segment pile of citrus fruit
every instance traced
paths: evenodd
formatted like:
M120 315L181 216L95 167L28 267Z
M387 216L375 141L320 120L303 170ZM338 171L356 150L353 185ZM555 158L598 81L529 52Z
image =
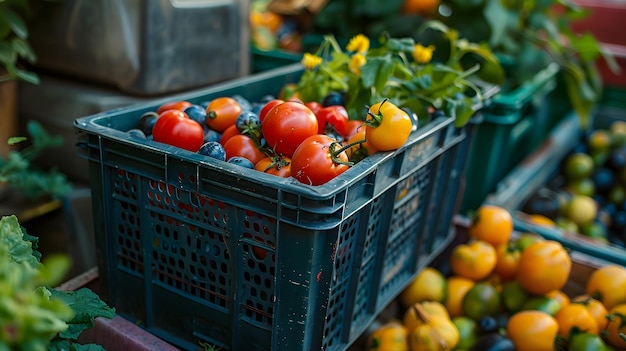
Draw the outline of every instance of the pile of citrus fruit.
M367 351L380 350L516 350L520 351L565 350L573 351L590 350L626 350L626 267L615 265L605 265L593 271L584 286L584 292L569 292L566 288L572 269L572 259L568 251L558 242L544 239L534 234L515 232L510 212L500 207L483 204L477 211L468 230L468 241L454 246L446 257L449 269L431 266L423 269L398 298L403 308L398 318L379 327L368 336Z

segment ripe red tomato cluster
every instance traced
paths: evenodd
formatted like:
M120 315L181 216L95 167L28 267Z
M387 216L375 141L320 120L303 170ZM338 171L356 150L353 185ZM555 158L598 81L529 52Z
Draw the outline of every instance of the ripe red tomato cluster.
M303 102L296 97L285 100L278 98L270 98L258 103L251 103L241 96L216 98L197 105L187 101L174 101L163 104L154 112L149 112L143 115L134 131L156 141L281 177L292 177L305 184L322 185L347 170L351 165L379 150L371 141L365 142L365 132L378 126L365 126L363 121L350 119L345 108L341 104L323 105L317 102ZM389 103L384 108L401 110ZM396 134L387 137L396 138Z

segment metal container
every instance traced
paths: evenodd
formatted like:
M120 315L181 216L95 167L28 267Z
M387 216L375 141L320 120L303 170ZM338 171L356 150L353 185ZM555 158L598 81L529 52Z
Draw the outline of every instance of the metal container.
M43 69L114 86L126 93L141 95L156 95L185 90L246 75L249 71L249 0L65 0L60 2L42 2L35 8L30 41L38 57L37 66Z

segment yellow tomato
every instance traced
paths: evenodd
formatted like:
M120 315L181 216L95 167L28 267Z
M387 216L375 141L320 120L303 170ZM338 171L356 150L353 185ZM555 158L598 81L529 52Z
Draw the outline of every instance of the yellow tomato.
M401 323L397 321L391 321L376 329L369 335L367 345L367 351L408 351L408 335L407 331Z
M586 284L586 293L596 299L602 302L607 309L611 309L612 307L626 302L626 268L618 265L607 265L595 270L590 277Z
M481 240L476 240L466 244L457 245L453 250L450 257L450 263L452 271L457 275L476 281L484 279L492 273L497 263L497 256L495 248L490 244Z

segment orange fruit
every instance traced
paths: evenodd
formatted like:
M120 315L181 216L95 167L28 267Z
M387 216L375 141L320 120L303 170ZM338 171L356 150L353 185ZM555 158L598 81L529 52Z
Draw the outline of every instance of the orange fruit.
M513 342L517 351L551 351L555 350L555 346L554 341L558 331L559 327L557 320L547 313L541 311L531 310L517 312L512 315L508 321L506 330L509 337Z
M517 279L525 290L531 293L539 295L545 294L554 290L560 290L568 282L572 264L570 256L560 243L552 240L546 240L533 243L524 250L520 257L518 269Z
M426 267L421 270L413 281L401 293L399 297L401 304L405 307L409 307L416 303L424 301L431 301L444 302L447 288L446 285L446 278L438 269L431 267Z
M447 279L447 291L446 298L444 304L449 313L451 317L454 317L463 315L462 304L463 299L467 292L474 286L475 282L472 280L464 277L458 276L452 276Z
M606 265L594 271L586 282L586 293L592 297L602 302L606 308L610 310L615 305L626 303L626 267L615 265Z
M590 296L585 294L574 297L570 302L580 304L586 307L586 308L596 321L598 325L598 330L604 330L608 322L606 316L608 312L604 305L598 300Z
M405 0L401 8L401 13L406 14L415 14L426 17L430 16L435 14L440 4L440 0Z
M563 307L556 313L555 317L559 326L557 334L567 339L569 337L571 332L576 330L598 335L599 331L598 325L595 318L591 314L583 304L575 303L571 303L568 305Z
M492 273L497 263L497 254L495 248L490 244L484 241L476 240L467 244L457 245L452 251L450 258L450 264L452 272L457 275L476 281L484 279Z
M620 336L626 334L626 303L615 306L609 310L609 313L612 317L608 323L605 329L606 335L606 341L612 346L616 349L621 350L626 350L626 341Z
M476 211L471 225L468 229L468 235L472 238L490 243L495 247L508 242L513 232L513 220L509 211L501 207L493 205L483 205Z

